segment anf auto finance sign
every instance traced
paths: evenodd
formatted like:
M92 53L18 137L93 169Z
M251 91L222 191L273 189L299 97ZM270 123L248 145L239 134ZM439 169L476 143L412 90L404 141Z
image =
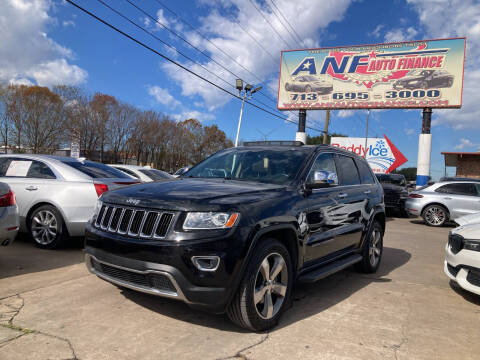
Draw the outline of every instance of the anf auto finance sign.
M331 137L331 145L337 147L341 148L354 153L362 157L366 155L366 159L374 173L389 173L406 162L408 162L404 155L400 152L390 140L389 138L384 135L384 138L368 138L366 149L365 146L365 138Z
M463 73L464 67L466 38L456 38L454 39L430 40L344 47L282 51L281 59L278 99L278 110L306 109L422 108L459 108L462 104Z

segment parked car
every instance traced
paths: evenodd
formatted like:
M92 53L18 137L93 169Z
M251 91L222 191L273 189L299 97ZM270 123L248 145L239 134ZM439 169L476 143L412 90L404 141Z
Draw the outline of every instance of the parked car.
M185 173L191 168L187 166L188 167L183 167L179 169L174 173L173 174L172 176L176 178L176 177L180 177L181 176Z
M99 196L106 191L139 182L120 171L99 163L82 159L44 155L9 155L0 155L0 180L8 184L15 193L17 202L20 221L20 231L30 232L37 246L50 249L57 247L70 236L84 236L85 226L92 213Z
M406 217L408 214L405 209L405 202L408 197L407 183L404 175L400 174L375 174L378 180L382 186L384 193L384 201L386 209L397 211L402 216Z
M421 189L414 191L410 193L405 205L406 209L411 215L418 216L422 216L426 224L432 226L441 226L450 220L454 221L458 218L462 216L475 213L480 211L480 181L456 181L447 181L439 182Z
M427 89L432 88L451 87L454 81L454 76L444 70L412 70L404 77L396 81L393 85L393 89Z
M17 234L19 227L19 223L18 208L16 202L15 195L8 185L8 184L0 182L0 245L5 246L10 245L14 240Z
M130 176L143 182L148 182L169 179L173 178L173 176L163 171L151 168L150 166L140 166L134 165L116 164L112 164L108 166L110 166L125 173Z
M290 81L285 83L285 90L288 91L299 92L303 92L307 93L316 92L326 94L333 92L333 85L330 83L319 79L311 75L304 75L302 76L298 76Z
M465 224L450 231L448 238L448 242L446 246L446 256L444 264L444 271L447 276L461 287L466 290L474 293L480 296L480 217L477 213L475 216L476 220L472 219L472 215L470 215L468 220L464 221L460 217L458 220L459 223L465 223Z
M353 264L361 272L372 273L378 269L382 255L385 220L382 188L364 159L350 152L325 145L315 146L300 146L293 142L284 146L267 146L264 141L261 146L255 144L222 150L190 169L182 178L155 183L148 183L103 194L86 232L86 265L90 271L106 281L142 292L184 301L191 306L219 313L227 312L232 322L256 332L272 328L291 301L291 291L295 280L312 283Z

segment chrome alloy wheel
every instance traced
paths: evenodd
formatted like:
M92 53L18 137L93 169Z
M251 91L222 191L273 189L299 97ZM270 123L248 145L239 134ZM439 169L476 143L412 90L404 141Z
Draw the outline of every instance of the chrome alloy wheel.
M258 315L262 318L267 320L273 318L278 312L282 306L286 295L288 282L288 270L284 259L279 253L270 253L262 262L258 270L254 287L254 304Z
M374 267L376 266L380 258L381 252L381 234L379 230L380 229L374 228L370 236L369 253L369 258L370 264L373 268Z
M47 245L54 241L58 234L58 224L57 220L55 216L51 211L47 210L41 210L34 216L32 220L32 224L31 228L33 237L36 242L42 245Z
M444 223L446 219L446 215L444 209L438 206L430 206L425 212L424 217L425 215L425 219L429 224L433 225L438 226Z

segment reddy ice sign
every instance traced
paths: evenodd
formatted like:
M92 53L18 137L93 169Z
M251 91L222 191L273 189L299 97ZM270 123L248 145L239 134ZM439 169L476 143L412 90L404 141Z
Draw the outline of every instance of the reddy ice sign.
M389 138L384 135L384 138L368 138L366 149L365 146L365 138L333 137L331 139L331 145L337 147L353 152L362 157L366 155L366 159L374 173L389 173L407 161L405 157L395 146L390 140Z
M462 103L463 73L466 41L465 37L456 39L431 40L345 47L282 51L281 58L278 99L278 108L282 110L303 109L344 109L367 108L460 108Z

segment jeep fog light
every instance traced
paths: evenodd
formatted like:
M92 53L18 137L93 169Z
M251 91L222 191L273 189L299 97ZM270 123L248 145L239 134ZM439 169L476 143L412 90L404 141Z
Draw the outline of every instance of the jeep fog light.
M220 262L220 258L217 256L192 256L192 261L196 268L202 271L216 271L218 267Z

